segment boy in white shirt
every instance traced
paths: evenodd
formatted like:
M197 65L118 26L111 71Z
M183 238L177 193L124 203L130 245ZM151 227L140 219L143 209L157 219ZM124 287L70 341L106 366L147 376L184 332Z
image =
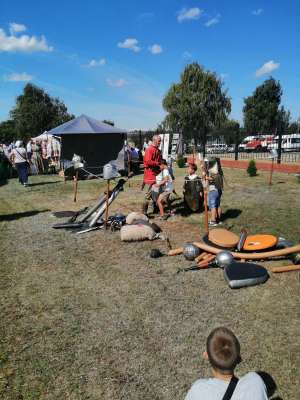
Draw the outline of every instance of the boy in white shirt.
M204 359L209 361L212 368L212 372L213 378L207 379L200 379L196 381L186 395L185 400L200 400L204 399L215 400L268 400L266 387L260 376L254 372L250 372L239 379L235 377L234 372L236 365L241 362L240 351L240 343L234 334L228 329L224 327L220 327L213 330L207 338L206 350L203 354Z
M156 177L156 183L154 184L152 189L154 197L156 192L157 200L157 205L159 209L160 219L166 220L169 216L164 214L164 207L168 202L170 194L173 192L173 187L172 178L170 174L166 160L162 159L160 163L160 173Z

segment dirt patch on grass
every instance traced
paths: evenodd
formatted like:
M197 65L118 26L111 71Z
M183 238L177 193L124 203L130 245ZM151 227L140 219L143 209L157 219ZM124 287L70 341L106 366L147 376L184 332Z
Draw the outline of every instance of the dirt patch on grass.
M80 236L64 231L51 229L51 225L59 220L52 217L51 211L79 209L94 202L103 186L96 181L79 183L79 201L75 207L72 198L72 185L58 182L47 185L34 186L27 191L12 181L1 189L0 200L1 301L0 396L4 399L167 399L182 399L193 381L199 377L209 377L209 366L201 358L207 334L217 325L225 325L234 330L241 340L243 360L237 371L239 375L251 370L264 370L273 376L279 388L278 393L285 399L297 399L299 356L299 273L273 275L265 285L234 291L227 287L220 269L177 274L177 268L191 265L181 257L165 257L155 260L148 256L153 246L166 253L166 243L161 241L124 244L120 242L118 233L100 231ZM226 171L228 184L225 188L223 199L223 210L240 210L240 213L228 212L224 224L236 232L244 225L251 232L272 232L300 241L300 206L297 196L299 188L291 176L285 179L284 189L279 183L283 176L275 176L274 184L270 190L264 184L268 174L249 179L243 171ZM193 214L186 217L177 215L162 224L175 248L185 242L201 238L203 231L203 214ZM112 211L128 212L139 208L143 194L140 190L140 178L135 178L113 204ZM181 192L183 170L176 172L176 191ZM34 182L55 181L58 177L36 177ZM277 266L288 261L277 261Z

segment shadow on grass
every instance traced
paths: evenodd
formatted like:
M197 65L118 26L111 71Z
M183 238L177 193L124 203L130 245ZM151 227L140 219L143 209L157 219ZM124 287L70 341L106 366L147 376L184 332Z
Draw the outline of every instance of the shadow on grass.
M35 210L18 213L4 215L0 215L0 222L6 221L10 221L17 220L23 218L30 217L36 215L40 213L43 213L51 210L47 209L43 209L45 210Z
M228 219L233 219L239 217L239 216L242 212L242 210L238 209L227 209L222 215L221 221L224 221Z
M28 185L29 187L40 186L59 183L63 182L60 180L56 180L58 181L49 181L43 182L33 183L29 183Z
M191 215L191 214L202 213L203 211L203 209L201 209L197 211L192 211L187 205L184 200L181 201L173 205L172 203L172 207L173 209L175 214L183 217L187 217Z
M275 393L277 389L277 385L275 381L271 375L266 372L262 371L256 371L256 372L261 378L263 380L267 390L267 394L268 398L273 398L270 400L283 400L280 396L276 395L275 397L272 397Z

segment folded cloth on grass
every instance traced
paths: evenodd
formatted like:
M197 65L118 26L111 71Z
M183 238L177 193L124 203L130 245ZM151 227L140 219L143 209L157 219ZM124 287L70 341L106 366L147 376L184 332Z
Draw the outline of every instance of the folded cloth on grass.
M120 232L121 240L124 241L134 241L151 240L155 239L157 237L157 233L154 231L152 227L144 225L145 224L138 224L136 225L126 225L121 228Z
M147 221L149 220L147 216L139 212L132 212L128 214L126 218L126 224L130 225L135 223L136 220L142 220Z

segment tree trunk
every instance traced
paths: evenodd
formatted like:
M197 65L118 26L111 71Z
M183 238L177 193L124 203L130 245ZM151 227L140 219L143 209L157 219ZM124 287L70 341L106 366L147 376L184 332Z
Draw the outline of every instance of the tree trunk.
M238 137L239 133L237 132L235 136L235 160L238 160L238 152L239 142Z
M195 132L193 136L194 140L195 151L197 151L198 139L196 132Z
M207 132L207 128L204 128L203 131L202 141L202 145L203 149L202 148L203 159L205 158L206 154L206 148Z
M280 164L281 162L282 145L282 130L280 125L279 128L279 129L277 133L278 133L278 151L277 160L277 164Z

